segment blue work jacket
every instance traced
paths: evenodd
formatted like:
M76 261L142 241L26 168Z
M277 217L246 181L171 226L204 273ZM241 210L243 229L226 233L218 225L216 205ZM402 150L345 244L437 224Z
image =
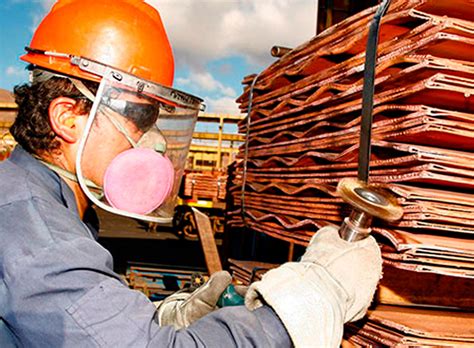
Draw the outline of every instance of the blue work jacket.
M98 243L92 229L80 219L73 192L61 178L18 146L8 160L0 163L0 316L15 345L29 347L230 347L236 346L289 347L291 343L287 333L275 313L267 306L251 312L244 307L231 307L218 310L202 318L186 329L176 330L169 326L161 327L154 321L155 306L142 293L129 289L113 270L113 260L111 254Z

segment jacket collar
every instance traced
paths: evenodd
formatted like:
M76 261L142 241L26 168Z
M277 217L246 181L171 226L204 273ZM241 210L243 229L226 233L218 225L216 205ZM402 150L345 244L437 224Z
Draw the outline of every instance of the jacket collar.
M36 178L51 195L60 202L72 212L79 217L77 205L73 191L71 189L63 179L56 173L43 164L26 151L19 145L17 145L9 158L11 162L25 170L31 175ZM95 237L97 237L98 225L92 221L84 221ZM91 216L90 212L84 216ZM96 221L96 217L91 219Z

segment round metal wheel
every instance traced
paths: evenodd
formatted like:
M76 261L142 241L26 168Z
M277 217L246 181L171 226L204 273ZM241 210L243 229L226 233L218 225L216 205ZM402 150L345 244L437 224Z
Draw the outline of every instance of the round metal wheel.
M351 205L358 211L369 214L371 216L387 221L395 221L400 219L403 214L403 209L397 202L394 196L385 191L362 182L354 178L344 178L339 183L336 190L343 200Z

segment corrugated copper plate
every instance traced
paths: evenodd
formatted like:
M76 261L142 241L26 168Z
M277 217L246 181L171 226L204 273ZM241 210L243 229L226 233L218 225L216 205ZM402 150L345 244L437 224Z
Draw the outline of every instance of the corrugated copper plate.
M349 339L353 337L357 337L362 340L356 340L364 345L370 342L376 346L418 347L439 346L451 347L458 346L472 346L474 339L473 324L474 326L474 315L471 313L463 313L452 311L418 309L403 307L386 306L380 305L374 310L370 310L368 316L367 320L353 324L346 325L346 332L345 337Z

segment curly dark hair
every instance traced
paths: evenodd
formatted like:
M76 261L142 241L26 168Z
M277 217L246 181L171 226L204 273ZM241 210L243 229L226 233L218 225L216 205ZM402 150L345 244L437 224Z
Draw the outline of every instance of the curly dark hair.
M89 112L92 105L92 102L84 98L83 94L75 87L68 78L54 77L46 81L33 84L27 84L19 85L14 88L14 92L15 100L18 106L18 113L10 131L17 143L30 153L38 155L42 152L57 149L59 145L56 135L52 129L49 120L49 114L48 110L51 102L58 97L70 97L78 100L76 107L77 113L85 113ZM87 88L88 88L95 94L98 87L98 83L87 81L82 81Z

